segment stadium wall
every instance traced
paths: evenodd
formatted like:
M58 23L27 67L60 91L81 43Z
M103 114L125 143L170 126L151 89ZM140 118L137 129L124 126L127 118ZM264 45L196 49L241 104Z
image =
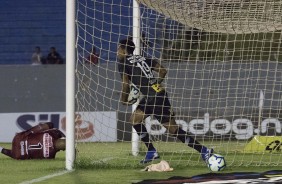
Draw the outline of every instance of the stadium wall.
M195 63L191 62L175 63L161 63L170 69L166 81L166 87L174 107L179 114L189 111L194 111L199 112L207 110L213 111L215 106L218 111L225 110L220 115L233 115L237 110L241 113L242 108L251 110L247 114L252 114L253 110L259 106L259 97L261 89L264 93L264 108L269 110L276 111L280 110L282 83L282 64L275 62L257 62L257 64L246 62L246 63L233 62L221 62L216 64L201 62ZM29 65L16 65L8 66L2 65L0 68L0 79L2 86L0 97L1 103L0 108L0 112L23 112L34 111L38 112L43 111L65 111L65 65L41 65L37 66ZM97 66L91 68L91 81L80 81L80 86L84 83L89 83L90 87L93 91L93 95L97 101L90 106L90 111L104 110L109 111L115 110L124 111L127 110L118 104L121 87L120 82L120 75L117 71L117 66L115 62L109 62L107 63L101 63ZM77 75L88 75L89 70L82 66L79 66ZM180 70L180 68L185 68L185 70Z
M36 66L26 65L14 65L10 66L2 65L0 68L0 77L2 89L1 88L0 99L1 103L0 108L0 113L23 112L44 112L65 111L65 65L40 65Z
M228 138L233 130L232 136L237 139L247 139L258 133L259 94L262 89L264 92L264 105L262 115L262 133L269 135L281 135L282 119L280 101L281 101L282 79L281 77L282 65L275 62L261 62L257 64L241 63L237 65L233 63L227 62L215 65L206 63L183 63L186 67L180 67L178 63L163 63L164 66L169 67L171 71L181 68L186 68L177 72L169 72L165 82L172 104L177 115L177 119L187 128L193 131L198 136ZM12 66L4 66L0 67L0 79L2 86L0 96L1 101L0 110L1 114L18 113L50 112L50 117L58 112L65 112L65 65L43 65L39 66L17 65ZM121 86L120 81L120 75L117 71L117 64L109 62L100 64L92 68L91 81L87 79L76 83L76 88L80 90L77 98L84 98L85 104L89 103L83 93L89 93L81 88L85 84L90 86L93 92L91 100L91 106L87 105L88 110L93 112L100 111L118 112L117 114L118 120L117 124L118 130L130 130L128 119L131 109L119 104L118 100L120 95ZM117 133L118 140L130 139L129 131L121 131ZM88 70L79 65L77 75L87 75ZM211 77L209 71L213 70ZM160 132L155 132L155 134L163 134ZM155 123L152 118L151 124ZM213 123L215 127L209 126ZM239 125L244 127L239 129Z

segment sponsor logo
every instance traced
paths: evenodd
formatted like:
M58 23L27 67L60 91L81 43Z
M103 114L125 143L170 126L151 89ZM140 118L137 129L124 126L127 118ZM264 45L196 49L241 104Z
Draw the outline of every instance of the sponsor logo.
M270 143L266 146L265 150L270 152L270 153L274 151L279 152L281 152L280 148L282 143L278 140L276 140Z
M51 137L48 133L44 133L43 136L43 155L45 158L49 158L50 154L50 152L49 148L52 147L53 147L52 135Z
M176 123L185 131L187 131L195 135L203 135L207 134L211 132L216 135L221 135L219 136L225 135L234 134L234 137L239 140L245 140L251 138L255 134L266 134L270 126L274 127L275 132L281 134L281 123L278 119L274 118L270 118L264 119L261 123L260 127L255 128L254 123L250 119L244 118L234 119L232 122L227 119L218 119L210 120L209 113L205 113L204 117L201 119L194 119L187 123L185 120L176 120ZM146 121L146 127L149 133L153 135L160 135L164 134L167 130L162 126L158 126L161 128L155 129L156 125L160 125L159 121L155 120Z
M85 140L91 138L93 135L94 137L94 127L93 123L89 121L83 120L80 114L76 114L75 119L75 134L76 140ZM66 130L66 117L63 117L61 121L61 127L65 132Z
M40 114L36 115L32 114L26 114L19 116L17 119L17 124L21 129L26 130L27 130L31 128L35 125L41 122L52 122L54 126L54 128L58 128L59 130L59 125L61 121L61 127L63 131L66 131L66 119L65 115L60 122L60 114ZM80 114L76 114L75 127L75 135L77 140L85 140L94 136L94 126L92 122L87 121L83 120L83 119Z
M42 113L44 114L33 115L35 114L25 114L18 117L16 121L17 122L17 126L24 130L27 130L31 128L39 123L50 122L52 122L54 126L54 128L59 128L60 116L60 114L48 114Z
M75 132L77 132L74 136L82 141L89 141L94 142L98 141L103 142L103 141L110 142L117 142L117 112L113 111L90 111L88 112L76 112L76 114L80 114L77 119L75 125ZM2 118L4 124L3 124L2 128L4 128L0 137L0 142L12 142L16 132L21 132L29 129L41 123L49 122L53 123L54 127L60 130L64 133L66 133L63 128L67 127L69 125L63 125L60 123L65 123L66 112L27 112L25 113L0 113L0 117ZM102 133L96 134L96 132L107 132L107 134ZM96 121L100 126L94 126ZM19 150L19 156L20 154L20 144L18 144ZM104 123L98 123L102 121Z

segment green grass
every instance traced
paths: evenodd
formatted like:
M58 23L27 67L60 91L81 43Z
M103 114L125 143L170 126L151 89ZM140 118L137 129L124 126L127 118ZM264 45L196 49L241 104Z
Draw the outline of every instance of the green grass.
M81 183L130 183L147 179L166 179L173 176L181 176L188 177L200 174L209 173L208 169L199 158L199 154L181 144L176 144L157 142L156 145L162 158L169 162L174 171L162 173L139 171L146 166L138 164L144 156L144 152L141 152L139 156L135 157L131 155L130 150L131 144L127 143L81 143L77 145L79 151L77 155L77 160L74 171L63 175L44 180L38 183L68 183L72 184ZM64 152L58 152L56 160L25 160L23 161L11 159L3 155L0 155L0 164L1 162L0 173L1 183L18 183L54 174L64 170L65 162ZM243 171L250 172L260 172L277 169L282 169L282 163L281 154L247 154L240 152L242 145L236 142L229 143L230 151L227 155L226 148L227 144L217 148L218 152L222 153L225 157L229 166L223 172L223 173ZM10 147L10 144L0 144L4 147ZM142 146L141 150L145 150ZM209 144L216 144L215 142ZM230 166L231 165L238 165L236 166Z

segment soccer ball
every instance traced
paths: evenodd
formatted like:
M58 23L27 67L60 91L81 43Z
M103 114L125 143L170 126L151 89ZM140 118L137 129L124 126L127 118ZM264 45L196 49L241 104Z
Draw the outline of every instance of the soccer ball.
M140 94L140 92L138 88L133 84L131 84L130 88L130 92L128 98L128 103L133 104L137 102L139 98Z
M222 171L226 166L226 162L223 156L218 154L213 154L208 160L208 166L211 171L215 172Z

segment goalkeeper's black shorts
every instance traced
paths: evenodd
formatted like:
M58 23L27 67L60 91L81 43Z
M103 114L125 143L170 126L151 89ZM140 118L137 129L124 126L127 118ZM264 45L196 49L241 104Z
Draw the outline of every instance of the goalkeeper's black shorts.
M139 109L143 111L146 115L147 116L152 115L161 123L165 123L170 122L171 118L172 118L175 116L174 112L172 108L166 92L165 91L161 93L159 93L153 97L146 97L142 99L137 107L137 109Z

